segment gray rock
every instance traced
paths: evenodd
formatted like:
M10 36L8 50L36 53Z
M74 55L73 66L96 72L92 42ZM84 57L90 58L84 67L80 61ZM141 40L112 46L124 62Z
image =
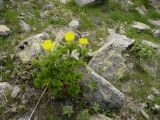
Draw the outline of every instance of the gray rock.
M30 61L33 57L37 56L42 53L42 50L41 45L43 42L45 40L49 38L49 35L46 33L40 33L42 34L38 34L30 37L26 39L19 44L17 48L17 53L19 57L22 61L22 62L26 63Z
M156 19L156 20L149 19L148 21L152 24L156 26L160 26L160 19Z
M160 12L160 1L158 0L149 0L150 4L159 12Z
M147 99L153 101L154 100L154 96L151 94L147 96Z
M77 29L79 26L79 21L75 20L72 20L69 24L68 26L72 28Z
M109 45L111 45L117 49L121 51L122 50L124 50L134 43L135 40L129 38L125 35L121 35L113 32L109 32L110 34L107 38L108 42L106 43L107 47Z
M160 95L160 91L158 89L154 88L151 89L152 93L152 94L156 95Z
M88 66L87 66L85 70L83 70L84 76L83 74L83 78L81 82L81 85L84 97L90 104L96 103L95 102L99 104L100 106L101 107L105 109L106 108L113 108L118 109L122 107L124 103L124 97L123 93L122 93L118 90L105 79L101 76L96 73L93 69Z
M27 104L30 100L31 102L31 97L35 96L35 92L34 89L33 89L29 87L27 87L27 88L24 94L23 94L21 99L22 103L23 104Z
M40 12L40 17L43 19L47 17L48 17L49 11L47 10L45 11Z
M125 59L121 54L121 52L131 45L134 41L134 40L128 38L124 35L120 35L115 33L111 33L108 37L108 42L103 45L100 49L92 54L93 56L94 57L90 60L89 65L92 69L100 75L107 79L108 80L117 80L125 76L125 74L129 71L126 65L125 64Z
M149 26L145 24L140 22L136 22L134 21L131 26L132 27L136 29L143 30L150 29L150 26Z
M112 120L112 119L102 114L95 114L97 115L92 115L90 118L90 120Z
M7 26L3 25L0 25L0 37L4 37L9 35L10 34L10 30Z
M68 0L60 0L61 3L65 4L70 1Z
M8 84L10 83L5 82L1 82L0 85L0 104L2 105L6 104L7 100L6 95L10 95L11 92L13 88L12 85Z
M19 24L21 27L22 31L27 32L31 30L29 29L31 29L29 25L21 19L19 22Z
M19 94L21 90L18 86L14 86L13 91L12 90L11 96L12 98L16 98L18 94Z
M77 52L77 50L73 50L71 54L71 58L72 57L77 60L79 60L80 53Z
M95 72L96 72L105 78L109 80L117 80L125 76L126 73L128 73L128 69L125 64L125 58L118 52L114 50L106 49L106 51L102 53L98 54L92 58L90 62L89 61L89 66L95 70Z
M144 45L146 45L154 49L158 49L160 46L155 44L151 42L146 40L142 40L141 44L142 43Z
M0 11L3 7L3 0L0 0Z
M0 93L5 95L6 94L10 93L11 92L13 88L12 85L8 84L10 83L5 82L1 82L0 85Z
M146 6L141 6L136 8L137 12L141 15L145 15L147 11L145 7Z
M150 62L144 61L140 63L141 68L149 74L155 78L157 75L158 66L158 62L155 60L154 60Z
M28 115L24 115L22 116L17 120L29 120L29 116Z
M97 0L76 0L74 1L78 4L77 5L81 6L81 7L94 2L95 1Z
M43 9L44 10L49 10L54 8L54 4L51 2L50 2L44 6Z
M153 35L156 37L160 38L160 29L157 29L153 31Z
M160 111L160 106L156 104L155 103L154 108L156 111Z
M129 84L124 84L122 87L122 92L128 93L131 92L131 89Z
M143 117L147 120L150 120L150 118L148 114L143 110L141 110L141 113Z

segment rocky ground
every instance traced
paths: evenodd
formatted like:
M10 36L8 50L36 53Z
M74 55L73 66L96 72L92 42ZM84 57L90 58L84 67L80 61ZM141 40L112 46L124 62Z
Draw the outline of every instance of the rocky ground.
M82 37L87 37L89 40L89 61L86 68L83 71L83 77L81 84L82 93L78 98L65 100L56 99L47 91L42 98L31 119L36 120L115 120L160 120L160 0L110 0L106 1L100 0L59 0L30 0L26 1L22 0L0 0L0 120L30 120L30 116L42 93L43 89L36 88L33 83L34 79L32 74L35 69L31 62L33 58L37 57L43 53L41 46L42 42L47 39L51 39L59 43L63 40L65 32L72 31L75 33L77 38ZM70 118L63 114L63 106L67 105L73 106L74 112ZM86 116L81 119L79 116ZM75 53L73 57L77 57ZM94 90L89 89L94 87Z

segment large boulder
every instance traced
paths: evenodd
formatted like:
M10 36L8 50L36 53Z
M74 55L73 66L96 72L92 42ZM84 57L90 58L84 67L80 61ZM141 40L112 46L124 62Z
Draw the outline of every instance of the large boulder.
M99 50L93 53L93 58L90 60L89 65L92 69L100 75L108 80L117 80L121 78L126 74L128 73L128 69L126 65L125 64L126 59L122 56L121 52L129 47L135 41L131 39L126 37L125 35L121 35L116 33L110 33L110 34L107 39L108 39L108 42L102 46Z
M37 34L28 38L23 41L18 45L17 50L18 52L17 53L19 57L22 61L23 62L25 63L30 61L33 57L37 56L42 53L42 50L41 45L43 42L45 40L49 38L49 35L46 33L40 33L42 34Z
M93 69L88 66L87 65L85 70L83 70L83 78L81 82L82 90L84 97L90 104L97 103L103 108L105 109L107 108L118 109L122 107L124 103L124 98L125 100L123 93L122 93L118 90L105 79L94 71Z

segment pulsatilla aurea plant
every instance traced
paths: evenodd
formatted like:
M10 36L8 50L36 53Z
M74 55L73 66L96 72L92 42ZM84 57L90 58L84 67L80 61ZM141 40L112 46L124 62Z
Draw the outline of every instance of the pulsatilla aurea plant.
M80 93L80 88L79 84L82 77L82 72L81 74L80 69L85 63L84 57L85 59L87 52L88 51L86 47L89 43L87 38L81 38L76 43L75 38L75 34L72 32L66 32L64 36L65 42L62 42L61 45L56 45L56 43L51 41L52 40L45 40L42 45L42 47L47 54L41 56L39 60L34 60L32 63L38 67L38 70L34 73L35 77L35 81L34 82L35 86L40 87L47 87L54 96L60 98L67 98L65 97L70 96L74 97ZM79 59L74 59L76 58L72 57L72 52L76 50L79 55Z

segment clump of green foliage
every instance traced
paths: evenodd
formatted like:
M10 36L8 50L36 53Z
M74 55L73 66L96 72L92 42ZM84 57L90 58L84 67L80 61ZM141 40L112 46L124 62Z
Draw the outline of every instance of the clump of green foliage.
M68 119L71 115L72 114L74 113L73 108L73 106L72 106L67 105L63 107L63 115L68 115Z
M154 59L155 55L155 51L151 48L146 45L144 45L139 42L135 42L134 46L133 46L129 52L130 53L140 60L145 60L150 61Z
M34 82L35 86L43 88L43 87L47 86L50 92L56 97L61 98L74 97L80 93L80 81L82 78L82 74L80 71L80 69L85 63L84 59L87 52L87 49L83 47L80 47L78 43L76 42L72 42L68 43L62 43L62 45L57 46L57 47L54 51L50 51L47 55L42 56L40 60L37 60L33 62L38 68L39 69L35 72L35 76L36 78ZM79 59L76 59L71 55L74 50L77 50L78 53L80 53L80 55Z

